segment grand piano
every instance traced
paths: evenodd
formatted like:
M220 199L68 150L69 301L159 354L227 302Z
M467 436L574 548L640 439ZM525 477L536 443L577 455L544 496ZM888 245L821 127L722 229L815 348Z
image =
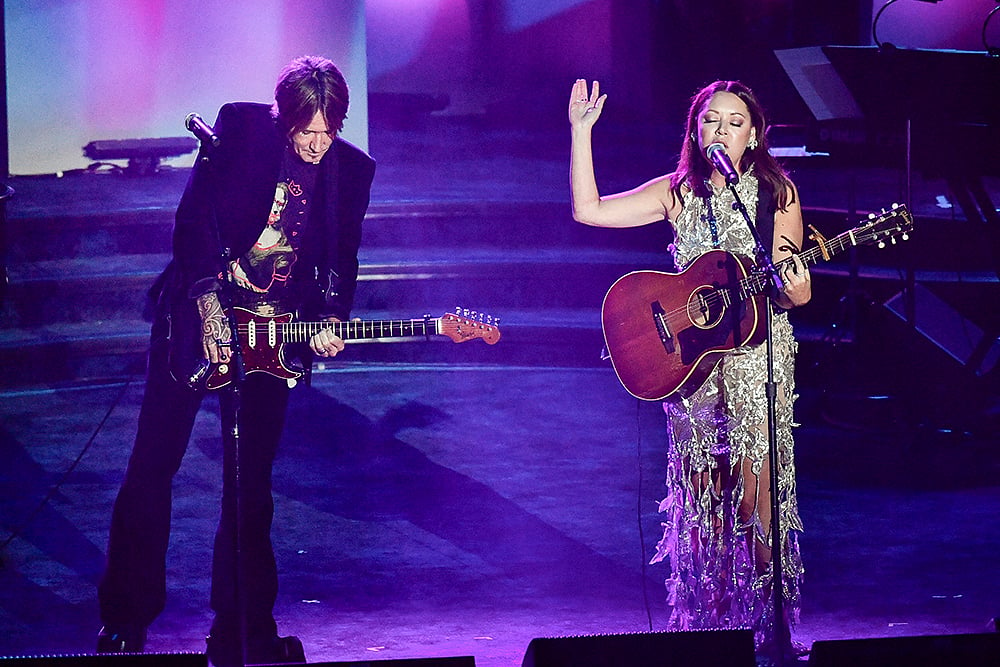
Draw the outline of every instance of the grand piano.
M982 182L983 175L1000 175L1000 102L1000 58L984 52L895 48L885 44L881 47L853 46L819 46L775 51L779 61L814 117L806 132L806 149L811 152L821 152L846 165L898 167L906 171L908 179L914 170L945 179L969 221L990 222L993 235L1000 235L1000 218Z
M995 308L1000 279L1000 217L984 179L1000 175L1000 57L986 52L897 48L887 44L880 47L856 46L820 46L776 51L776 56L814 118L804 132L805 154L822 154L827 161L845 167L890 167L904 170L906 203L913 208L911 184L914 172L944 180L969 224L960 236L956 229L931 230L918 219L915 235L931 234L936 254L958 254L957 263L968 266L956 242L974 244L991 265L984 282L970 286L961 272L949 295L942 285L916 281L913 263L906 267L905 289L883 304L976 374L983 375L1000 365L1000 319ZM940 295L953 296L946 302Z

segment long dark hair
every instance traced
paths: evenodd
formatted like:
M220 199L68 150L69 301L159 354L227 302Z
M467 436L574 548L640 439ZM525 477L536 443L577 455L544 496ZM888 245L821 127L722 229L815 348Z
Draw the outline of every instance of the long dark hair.
M699 116L714 94L718 92L728 92L737 96L745 103L750 114L750 122L756 133L757 146L752 150L748 145L740 161L740 171L745 172L752 166L758 179L773 192L779 209L784 210L794 199L792 185L785 171L770 154L767 139L765 114L762 106L750 88L737 81L718 80L699 90L692 98L688 114L681 153L677 168L670 180L672 193L681 202L681 186L686 183L698 197L706 197L711 195L705 182L712 173L713 167L699 146Z
M349 93L347 84L342 74L332 61L318 56L304 56L291 61L280 73L275 90L275 103L272 112L280 125L289 136L307 127L317 112L322 113L331 132L341 132L349 104Z

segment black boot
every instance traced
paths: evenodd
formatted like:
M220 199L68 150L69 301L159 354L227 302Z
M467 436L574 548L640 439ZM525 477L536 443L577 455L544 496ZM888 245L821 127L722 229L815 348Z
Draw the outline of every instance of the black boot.
M242 665L303 664L306 660L302 643L297 637L291 636L282 637L276 636L263 639L250 637L247 642L245 661L240 660L240 648L235 637L229 638L216 632L207 637L207 655L214 667L242 667Z
M302 642L295 636L280 637L276 636L270 640L259 644L251 641L248 645L248 664L306 664Z

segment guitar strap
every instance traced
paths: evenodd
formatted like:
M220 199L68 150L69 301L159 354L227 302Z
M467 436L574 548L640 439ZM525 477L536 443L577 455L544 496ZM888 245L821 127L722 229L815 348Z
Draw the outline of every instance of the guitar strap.
M765 248L770 252L773 247L774 233L774 224L777 202L774 193L767 183L760 179L758 187L758 193L755 222L757 229Z
M758 196L756 218L757 229L762 241L767 249L773 253L774 225L777 203L773 190L765 183L761 181L758 187ZM770 302L779 312L784 310L771 298Z

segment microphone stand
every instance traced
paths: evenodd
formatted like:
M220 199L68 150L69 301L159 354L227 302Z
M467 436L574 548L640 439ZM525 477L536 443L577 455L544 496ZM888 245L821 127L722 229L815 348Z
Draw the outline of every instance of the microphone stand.
M236 285L228 264L231 258L231 248L225 246L221 237L214 200L211 201L212 212L211 216L212 234L215 238L224 281L220 296L220 301L230 329L229 362L233 368L232 382L222 390L230 392L229 411L232 422L232 429L222 436L231 443L233 455L233 528L234 568L233 576L234 592L234 606L238 615L238 637L239 665L246 665L247 620L243 604L242 588L243 582L241 538L242 505L240 439L241 386L246 376L241 345L238 333L238 325L233 307ZM208 135L188 127L200 139L202 148L198 160L207 167L209 180L215 181L214 165L211 156L220 143L214 132ZM223 464L223 486L228 472ZM220 398L220 410L224 409L225 402ZM222 512L224 517L227 508L223 505Z
M783 587L783 566L781 556L782 539L780 527L779 462L777 443L776 412L777 389L774 377L774 348L772 334L773 316L771 302L764 298L767 378L766 387L767 402L770 479L769 489L770 495L771 519L770 523L771 537L772 587L775 633L780 665L784 665L791 656L791 643L790 630L785 621ZM735 178L726 177L727 186L734 197L733 209L738 211L744 219L755 241L758 265L762 265L765 273L769 276L775 291L783 289L783 283L773 263L770 250L766 249L755 223L737 192L736 186L739 176Z

